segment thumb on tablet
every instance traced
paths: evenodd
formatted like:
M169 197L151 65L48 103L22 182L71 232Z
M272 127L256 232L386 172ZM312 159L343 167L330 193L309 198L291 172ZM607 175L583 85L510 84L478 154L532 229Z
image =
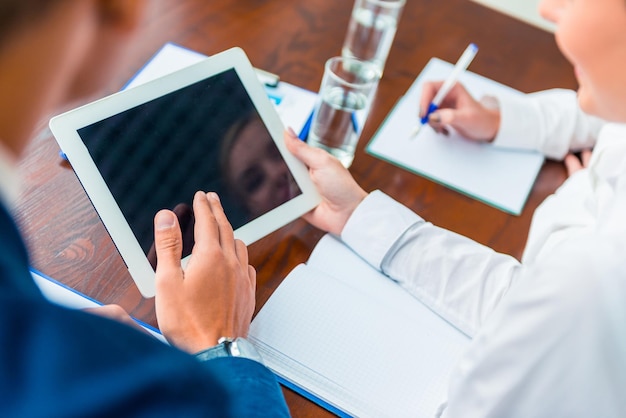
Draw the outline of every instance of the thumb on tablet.
M177 217L172 211L166 210L161 210L156 215L154 220L155 234L155 244L157 260L157 280L160 275L171 276L167 273L179 274L181 269L181 260L183 243L182 239L182 235Z
M284 133L284 138L286 146L292 154L309 168L314 169L326 165L330 155L325 151L321 149L312 147L298 138L292 128L288 128Z

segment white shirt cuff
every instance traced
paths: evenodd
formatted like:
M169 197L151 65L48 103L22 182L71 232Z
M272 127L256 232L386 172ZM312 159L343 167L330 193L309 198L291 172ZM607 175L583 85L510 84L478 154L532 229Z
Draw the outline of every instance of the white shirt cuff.
M380 270L383 259L391 247L405 232L411 226L424 220L412 211L380 191L376 190L369 194L356 209L348 220L341 234L341 239L358 254L370 264Z
M534 112L528 108L533 105L529 98L523 95L504 95L497 97L501 117L499 130L492 144L497 147L520 149L531 149L535 148L535 141L531 140L536 133L535 125L538 123Z

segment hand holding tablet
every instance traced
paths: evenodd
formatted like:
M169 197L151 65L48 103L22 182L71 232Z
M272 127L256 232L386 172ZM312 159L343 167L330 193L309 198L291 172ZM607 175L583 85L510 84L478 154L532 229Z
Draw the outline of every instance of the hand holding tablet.
M220 196L226 215L235 232L235 237L249 244L290 222L316 206L319 198L304 166L287 151L282 138L284 128L247 58L241 49L234 48L162 78L113 95L53 118L50 127L62 150L66 155L120 253L141 293L148 298L154 295L154 271L147 257L153 246L153 217L161 208L187 214L187 221L195 192L199 190L216 192ZM191 251L192 241L184 251L184 257Z

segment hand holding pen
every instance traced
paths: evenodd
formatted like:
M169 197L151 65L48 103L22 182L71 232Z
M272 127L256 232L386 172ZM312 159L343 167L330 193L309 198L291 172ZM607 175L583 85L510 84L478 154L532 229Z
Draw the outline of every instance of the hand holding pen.
M447 78L444 82L428 82L423 85L420 109L426 109L414 131L411 137L415 136L423 125L430 123L437 131L443 131L445 126L451 126L462 135L472 139L483 140L492 140L499 125L499 111L496 126L486 130L474 125L483 123L481 116L476 120L472 120L475 116L479 116L483 113L492 111L473 99L457 81L459 77L467 68L478 51L476 45L470 44L461 56ZM436 118L430 118L435 111ZM488 121L490 125L494 121Z
M497 101L491 97L486 97L478 101L469 93L461 83L456 83L442 102L439 109L430 115L428 123L437 133L448 134L448 129L452 128L456 133L465 138L479 142L492 142L500 128L500 112L497 106ZM420 101L420 105L425 109L442 85L443 81L424 82Z

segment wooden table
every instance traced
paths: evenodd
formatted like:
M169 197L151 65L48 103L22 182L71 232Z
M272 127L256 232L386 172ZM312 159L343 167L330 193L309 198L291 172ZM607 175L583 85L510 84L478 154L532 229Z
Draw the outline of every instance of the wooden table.
M533 211L566 178L562 163L546 162L521 216L512 216L366 154L363 149L395 103L407 89L430 58L435 56L453 63L470 40L482 48L471 66L471 70L525 92L554 87L576 88L571 67L558 52L552 35L466 0L408 0L369 119L365 127L351 172L366 190L381 189L434 223L470 237L501 252L521 257ZM206 54L213 54L233 46L243 47L254 66L279 74L284 81L315 91L319 88L325 59L339 54L353 2L320 0L226 0L216 1L194 0L156 1L151 2L136 39L114 73L106 74L107 83L95 97L115 92L166 42L171 41ZM155 324L154 302L141 297L113 244L70 167L58 157L58 146L43 122L21 166L24 182L16 213L30 248L34 267L51 276L104 303L118 303L136 318ZM323 233L299 219L250 246L250 260L258 272L257 309L261 307L291 269L307 259L312 249ZM284 391L293 416L330 416L321 408L289 390Z

